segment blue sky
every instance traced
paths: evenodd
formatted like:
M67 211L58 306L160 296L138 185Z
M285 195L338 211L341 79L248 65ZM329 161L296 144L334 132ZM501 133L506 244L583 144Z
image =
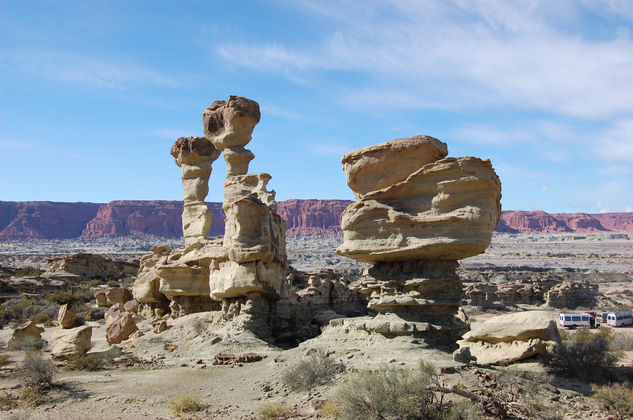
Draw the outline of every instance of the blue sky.
M449 155L490 158L503 183L503 209L573 212L633 211L633 1L328 1L14 1L0 0L0 200L34 200L106 202L119 199L181 199L180 171L169 154L170 146L180 136L202 135L201 111L212 102L235 94L259 101L263 117L248 147L256 154L249 172L270 172L278 201L293 198L354 198L346 184L340 161L344 152L395 138L427 133L448 143ZM222 201L223 161L215 162L208 201Z

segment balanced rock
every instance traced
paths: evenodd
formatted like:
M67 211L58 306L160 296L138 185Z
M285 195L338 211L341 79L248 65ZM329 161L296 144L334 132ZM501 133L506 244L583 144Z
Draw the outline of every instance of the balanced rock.
M350 152L342 160L348 183L357 200L344 211L341 224L344 240L337 250L337 254L373 265L360 280L358 290L369 297L369 308L388 316L388 324L378 319L365 325L385 335L411 335L423 337L426 343L453 345L458 337L469 328L465 315L458 312L463 294L463 285L456 272L458 265L457 260L482 253L487 248L500 217L501 184L489 161L471 157L447 158L447 145L434 138L426 136L414 136L390 141Z
M23 343L26 338L35 341L41 340L41 335L44 331L44 328L40 327L33 321L27 321L17 326L14 331L11 339L9 340L8 345Z
M76 310L74 306L69 307L68 304L65 304L60 306L57 319L59 324L60 328L65 329L72 328L75 322L76 318Z
M87 353L92 347L91 339L92 335L92 327L85 325L78 327L58 332L51 338L51 353L54 358L59 359L66 359Z
M134 333L139 330L134 320L132 314L127 312L120 312L118 316L110 321L106 329L106 337L108 344L112 345L114 344L118 344L130 337Z
M546 351L549 347L561 341L556 323L552 318L551 313L546 311L529 311L497 316L486 321L474 329L465 334L459 343L460 347L468 347L479 364L490 364L501 365L515 362Z

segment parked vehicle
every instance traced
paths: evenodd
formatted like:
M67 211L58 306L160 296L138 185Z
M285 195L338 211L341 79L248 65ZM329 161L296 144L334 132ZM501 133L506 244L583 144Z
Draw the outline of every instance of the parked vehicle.
M606 323L607 321L608 312L600 312L597 314L597 318L599 318L602 323Z
M590 315L586 313L563 313L559 315L559 325L563 328L567 327L572 329L578 327L586 327L593 328L596 326L596 322L594 318Z
M622 326L633 325L633 312L629 311L622 311L618 312L609 312L607 316L607 325L617 327Z

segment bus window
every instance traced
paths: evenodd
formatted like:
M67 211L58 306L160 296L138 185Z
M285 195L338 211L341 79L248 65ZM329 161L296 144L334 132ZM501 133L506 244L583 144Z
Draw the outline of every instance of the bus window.
M564 317L565 321L571 321L571 316L568 315Z

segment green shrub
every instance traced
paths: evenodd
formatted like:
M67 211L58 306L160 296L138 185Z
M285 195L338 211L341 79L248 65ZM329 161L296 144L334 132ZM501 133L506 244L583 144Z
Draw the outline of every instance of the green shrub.
M304 390L327 383L333 379L335 374L344 371L344 366L338 363L327 355L323 350L319 349L308 357L294 364L287 367L282 373L282 380L291 390Z
M600 380L609 375L609 370L615 366L615 365L622 355L609 351L610 333L607 331L594 334L586 330L581 330L552 348L549 352L545 354L544 363L554 372L566 375L587 379Z
M107 282L107 286L114 288L118 288L120 287L120 283L116 280L110 280Z
M178 397L173 400L169 402L169 407L172 413L177 414L183 414L202 410L204 406L200 399L198 397L185 394Z
M621 384L615 384L610 386L594 387L595 394L592 396L602 403L610 413L615 415L619 418L629 418L633 417L633 390Z
M14 276L16 277L35 276L39 276L42 272L39 268L35 267L27 266L25 267L19 268L19 269L15 271Z
M10 362L10 361L9 357L5 354L0 354L0 367L3 367L9 364Z
M469 401L460 401L450 405L446 412L441 414L437 414L438 417L443 420L478 420L484 418L484 411L479 404Z
M124 352L120 348L116 346L112 346L106 351L102 353L101 354L103 358L106 363L112 363L117 358L124 356Z
M405 370L392 368L375 371L361 371L350 376L340 388L336 397L341 407L341 417L345 419L395 419L432 418L437 417L440 412L434 392L428 388L437 383L437 377L433 366L423 362L418 370Z
M289 417L293 415L294 411L292 407L287 404L281 403L273 403L262 407L259 411L260 416L264 420L269 420L284 419Z
M20 364L20 372L25 384L27 388L40 389L47 389L52 385L54 377L58 370L50 359L43 357L42 353L38 351L31 351L26 354L24 361Z
M76 356L69 358L65 367L66 370L73 370L94 371L102 369L105 363L104 359L101 355L97 354L85 354Z
M37 324L43 324L51 321L51 319L47 314L43 313L36 313L32 318L33 321Z

